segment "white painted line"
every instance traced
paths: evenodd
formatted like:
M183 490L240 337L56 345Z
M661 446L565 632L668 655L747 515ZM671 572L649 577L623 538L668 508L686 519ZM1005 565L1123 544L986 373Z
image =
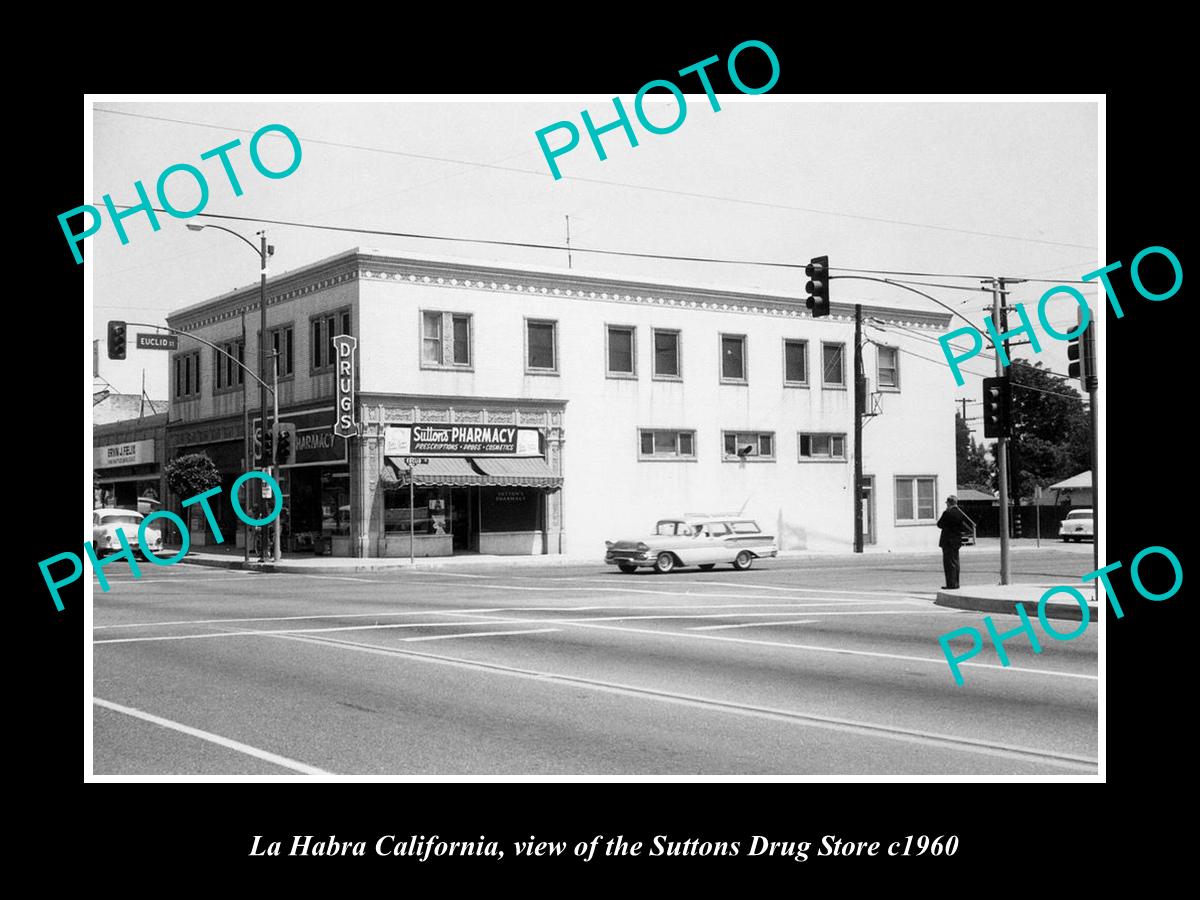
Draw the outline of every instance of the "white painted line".
M687 629L690 631L706 631L753 627L767 627L789 625L795 625L818 624L818 620L812 619L802 619L777 622L757 622L719 625L705 626L694 626Z
M604 625L568 619L525 619L524 622L569 625L573 627L615 631L632 634L641 634L662 638L687 638L807 651L898 660L948 666L945 658L932 658L873 651L858 650L774 641L770 641L683 632ZM990 669L1098 681L1098 676L1084 674L973 662L960 662L958 666ZM456 615L447 611L447 615Z
M975 739L781 709L739 703L717 698L689 695L650 688L452 657L328 638L312 638L275 632L275 637L379 655L390 656L538 681L544 684L557 684L702 709L900 741L1068 768L1094 770L1098 762L1091 758Z
M541 633L556 632L561 629L549 628L529 630L479 632L460 634L452 634L429 636L402 638L406 642L412 642L442 640L491 636L525 635Z
M519 612L581 612L632 609L651 609L690 610L769 608L783 610L821 606L838 605L857 602L863 603L888 601L865 601L836 600L824 603L663 604L647 603L607 605L566 606L520 606L476 608L448 611L441 608L387 612L341 613L283 616L220 618L197 620L179 620L98 625L93 626L93 630L188 625L196 625L303 620L370 618L389 618L399 616L418 615L461 614ZM964 612L947 608L944 612Z
M885 615L935 615L940 614L940 610L889 610L885 611L815 611L805 614L818 616ZM798 621L754 622L728 625L702 626L692 627L688 630L700 631L752 627L769 627L777 625L808 624L818 623L814 618ZM753 614L757 615L770 615L768 614Z
M207 632L195 634L154 636L93 640L93 645L205 639L225 637L286 633L299 634L351 631L384 630L429 627L467 627L480 623L497 624L522 624L531 621L523 618L506 619L496 618L475 618L470 621L375 624L369 625L298 629L275 629Z
M98 698L93 696L92 701L97 706L158 725L165 728L177 731L303 774L321 776L328 776L334 773L227 738L135 709Z

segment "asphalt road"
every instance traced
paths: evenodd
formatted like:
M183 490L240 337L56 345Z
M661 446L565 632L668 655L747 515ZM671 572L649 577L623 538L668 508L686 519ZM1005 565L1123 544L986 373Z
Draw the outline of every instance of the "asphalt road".
M355 575L256 574L178 564L134 580L124 571L110 576L114 590L95 593L93 645L94 774L231 775L798 775L1095 774L1097 757L1097 625L1070 642L1044 640L1038 655L1023 636L1006 644L1012 665L1003 668L990 645L963 667L965 685L956 686L936 638L966 624L982 627L982 614L937 608L931 601L941 580L940 556L930 555L761 561L749 572L680 570L670 575L621 575L606 566L436 569ZM1091 545L1015 552L1012 580L1074 582L1091 567ZM963 583L994 583L995 553L964 553ZM1016 617L995 617L1010 629Z

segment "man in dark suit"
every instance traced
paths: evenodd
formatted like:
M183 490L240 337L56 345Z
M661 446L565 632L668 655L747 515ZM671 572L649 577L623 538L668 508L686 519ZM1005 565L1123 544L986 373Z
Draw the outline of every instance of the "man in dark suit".
M970 534L970 520L958 507L956 497L952 495L946 499L946 509L936 523L941 531L939 545L942 549L945 580L944 589L959 589L959 553L964 534Z

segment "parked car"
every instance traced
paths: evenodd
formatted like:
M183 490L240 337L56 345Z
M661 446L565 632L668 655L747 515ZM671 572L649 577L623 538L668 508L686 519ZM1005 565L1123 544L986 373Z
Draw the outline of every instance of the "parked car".
M1060 525L1059 536L1064 542L1081 541L1085 539L1094 539L1094 511L1090 509L1075 509L1070 511Z
M92 543L98 558L123 549L117 533L122 531L129 546L142 556L138 540L138 530L144 517L140 512L117 508L104 508L93 510L93 530ZM152 526L145 529L145 544L153 554L162 550L162 532Z
M775 557L778 551L774 536L763 534L755 520L739 517L684 517L659 519L653 535L640 539L608 541L605 562L617 566L622 573L633 573L640 567L652 567L659 573L667 573L679 566L697 566L703 570L711 570L718 564L730 564L737 570L749 569L756 558Z

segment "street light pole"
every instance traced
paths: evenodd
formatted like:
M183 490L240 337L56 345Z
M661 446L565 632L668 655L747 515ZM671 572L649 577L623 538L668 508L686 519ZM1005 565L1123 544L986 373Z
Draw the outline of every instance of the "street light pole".
M260 414L262 421L263 441L266 439L268 425L266 418L267 400L265 382L267 377L266 364L267 321L266 304L267 266L267 245L265 231L258 232L261 239L260 260L260 327L258 341L260 380L264 384L260 389ZM263 525L261 533L260 561L265 562L267 557L266 543L268 539L267 527ZM266 503L260 492L259 506L260 510L260 518L265 518L267 513ZM276 391L275 407L277 411L277 393Z
M252 444L250 437L247 382L244 373L239 369L239 375L242 382L243 436L243 456L245 467L248 471L252 466ZM251 526L242 522L244 553L244 564L248 564L250 557L250 545L252 534ZM242 351L243 361L246 347L246 323L245 308L241 314L241 329ZM248 499L249 491L248 482L244 482L242 488L242 500ZM242 509L249 509L252 505L243 503Z
M278 350L273 350L272 354L273 362L273 426L276 430L272 442L271 474L280 490L280 503L283 504L283 494L280 479L280 471L278 463L278 444L279 440L278 425L279 419L278 396L278 380L279 354ZM272 557L274 562L278 563L281 559L281 531L282 507L281 514L275 517L273 524L273 548Z

